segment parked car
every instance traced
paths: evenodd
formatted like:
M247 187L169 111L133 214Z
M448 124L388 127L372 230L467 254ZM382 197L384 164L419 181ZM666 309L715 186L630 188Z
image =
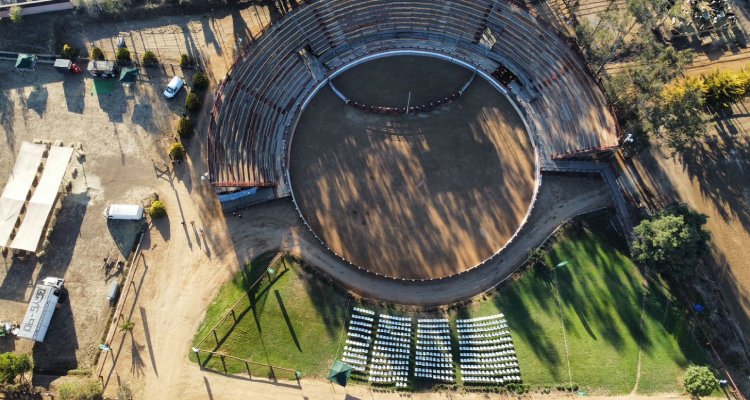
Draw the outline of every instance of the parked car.
M174 76L167 86L164 92L164 96L167 98L172 98L176 96L176 95L184 85L184 82L182 78Z

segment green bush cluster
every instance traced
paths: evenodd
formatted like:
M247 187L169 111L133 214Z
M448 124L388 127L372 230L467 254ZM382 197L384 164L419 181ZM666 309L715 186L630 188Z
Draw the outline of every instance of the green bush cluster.
M709 368L704 366L689 366L683 376L683 383L687 392L694 396L707 396L720 387L716 378Z
M9 15L12 22L16 23L20 23L22 20L22 10L20 6L16 5L13 6L9 8Z
M177 134L181 137L185 136L189 134L193 131L193 128L191 120L187 117L182 117L178 120L177 129Z
M62 400L97 400L101 398L103 391L101 383L95 379L88 379L90 380L76 381L70 381L62 383L58 388L59 398Z
M17 377L31 370L33 366L31 358L26 354L18 354L10 352L0 354L0 383L5 384L13 384Z
M179 142L175 142L170 146L169 151L169 155L172 160L182 160L184 159L185 151L184 146Z
M558 384L554 387L559 391L563 391L574 392L579 390L579 386L577 384L573 383L568 383L570 384Z
M131 59L130 53L128 49L123 47L124 48L118 48L118 49L116 53L116 59L119 61L130 61Z
M200 108L200 99L196 93L195 92L191 92L186 96L185 106L189 112L195 112L199 110Z
M158 59L155 53L154 52L149 50L150 51L145 51L142 57L142 63L145 64L158 64Z
M704 74L697 78L687 78L676 82L671 86L665 89L663 96L666 100L675 98L679 99L681 93L689 93L694 89L699 89L704 101L707 106L715 108L726 108L737 102L742 100L750 95L750 66L737 71L719 70Z
M209 82L207 76L202 72L196 72L193 76L193 88L196 90L202 90L207 88L209 84Z
M62 49L61 56L62 58L66 58L69 59L73 57L74 53L74 49L71 45L67 44L64 44Z
M151 205L148 211L149 215L153 218L158 218L162 217L166 215L166 208L164 204L159 200L155 200Z
M93 60L104 60L105 56L103 52L100 48L94 46L94 47L91 48L90 53L90 59Z
M187 67L191 65L192 65L192 61L190 57L186 54L182 54L180 60L180 67Z

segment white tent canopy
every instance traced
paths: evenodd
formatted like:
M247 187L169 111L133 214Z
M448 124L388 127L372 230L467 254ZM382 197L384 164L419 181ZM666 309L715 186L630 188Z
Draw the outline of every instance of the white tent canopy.
M41 145L23 142L16 160L11 174L0 199L0 246L5 246L8 241L17 221L26 198L31 188L46 147Z
M36 251L50 212L55 204L61 183L66 171L73 149L66 147L52 147L47 158L47 161L40 180L29 203L21 225L10 247L14 249L23 250L34 252Z

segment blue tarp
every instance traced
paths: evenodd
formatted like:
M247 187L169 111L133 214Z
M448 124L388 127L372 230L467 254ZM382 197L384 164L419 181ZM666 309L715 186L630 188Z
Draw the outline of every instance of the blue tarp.
M256 194L259 188L255 187L252 188L236 192L225 194L219 194L218 197L219 201L223 203L226 202L238 200L243 198L252 196Z

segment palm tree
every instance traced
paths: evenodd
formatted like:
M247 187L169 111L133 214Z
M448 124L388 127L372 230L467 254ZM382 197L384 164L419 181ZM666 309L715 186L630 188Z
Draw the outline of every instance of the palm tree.
M132 334L132 331L135 325L130 319L126 319L128 320L124 320L120 323L119 328L120 332L128 332Z

